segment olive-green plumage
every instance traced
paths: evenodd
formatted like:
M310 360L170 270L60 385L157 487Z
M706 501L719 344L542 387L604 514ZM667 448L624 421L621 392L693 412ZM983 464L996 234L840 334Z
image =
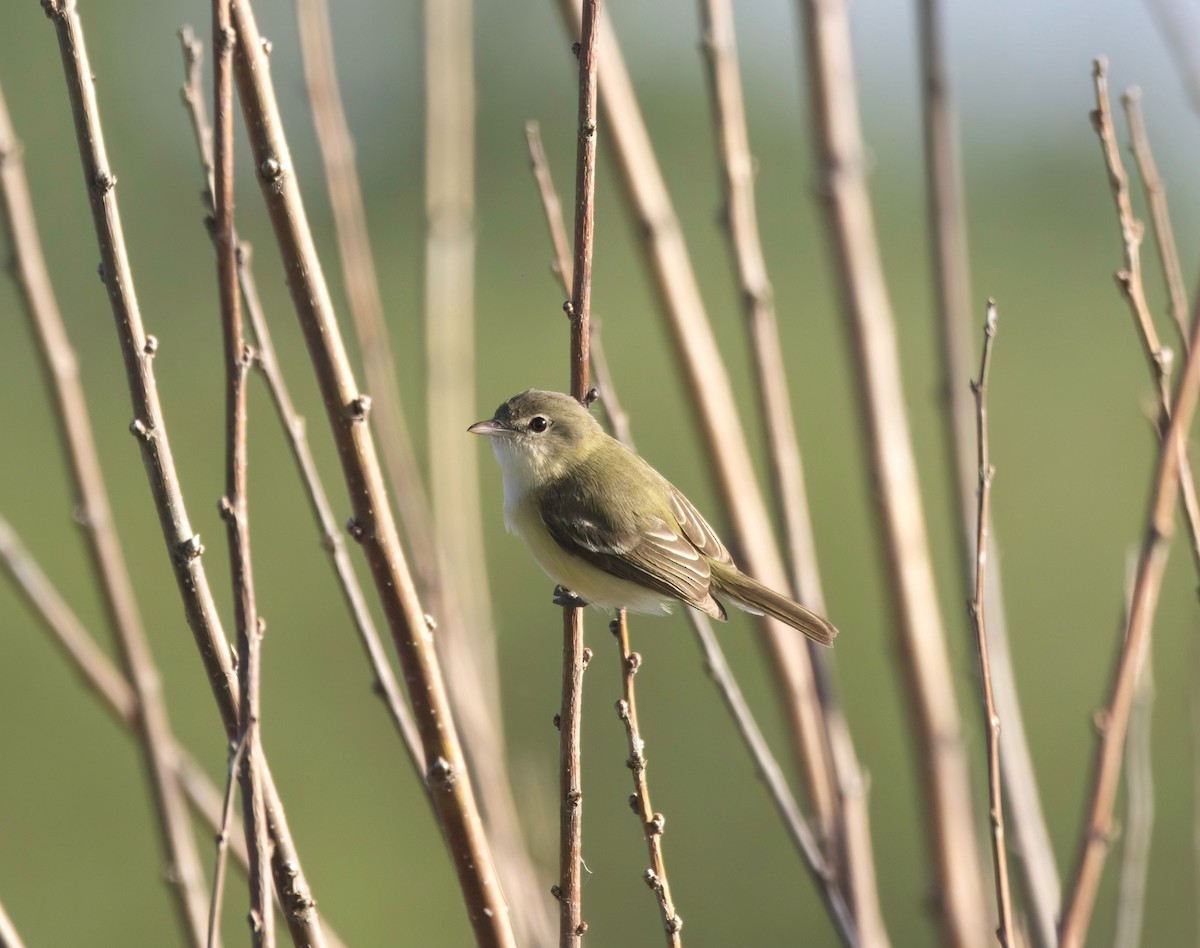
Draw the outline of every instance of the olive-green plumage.
M635 453L606 434L587 409L569 395L531 389L504 402L491 419L471 425L470 432L488 435L503 472L505 525L524 539L537 561L551 577L589 603L609 610L622 607L639 612L665 612L675 599L724 621L722 599L750 612L770 615L828 646L838 631L826 620L741 572L714 531L685 496Z

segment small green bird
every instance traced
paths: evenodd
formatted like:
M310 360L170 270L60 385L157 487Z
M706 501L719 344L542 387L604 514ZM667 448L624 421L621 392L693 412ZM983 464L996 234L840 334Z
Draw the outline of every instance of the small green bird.
M472 424L467 431L488 436L503 473L505 524L522 538L538 563L551 578L585 602L609 610L623 607L635 612L665 613L676 599L722 621L728 617L720 599L754 614L767 614L799 630L822 645L831 646L837 630L830 622L741 572L717 535L686 497L639 456L609 435L576 399L558 392L527 390L501 404L492 418Z

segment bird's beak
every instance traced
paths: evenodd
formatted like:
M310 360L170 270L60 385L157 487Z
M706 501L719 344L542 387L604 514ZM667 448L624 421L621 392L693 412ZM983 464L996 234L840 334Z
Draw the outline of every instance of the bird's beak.
M487 419L475 423L468 427L467 431L471 433L492 437L508 434L509 430L493 419Z

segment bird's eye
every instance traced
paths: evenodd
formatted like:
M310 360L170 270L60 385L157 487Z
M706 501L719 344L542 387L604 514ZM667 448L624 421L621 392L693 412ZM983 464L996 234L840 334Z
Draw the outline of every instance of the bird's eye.
M540 433L546 431L551 423L545 416L537 415L530 420L529 425L530 430L536 433Z

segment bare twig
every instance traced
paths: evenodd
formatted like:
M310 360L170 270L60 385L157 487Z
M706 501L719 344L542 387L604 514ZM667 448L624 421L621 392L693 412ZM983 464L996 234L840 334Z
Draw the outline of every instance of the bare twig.
M375 677L375 688L405 746L418 777L425 773L424 759L416 729L377 632L346 548L345 537L335 518L308 442L305 421L296 411L280 367L251 268L251 247L242 241L238 245L238 281L255 340L253 361L265 380L320 532L322 547L328 554ZM184 26L179 34L184 55L186 80L180 92L194 133L207 184L206 204L212 208L213 171L211 153L211 136L198 77L202 47L189 27Z
M238 775L242 769L244 756L247 748L247 735L243 734L231 750L227 770L227 780L221 812L220 824L216 839L216 852L212 892L208 920L208 947L216 946L221 917L227 860L230 838L230 825L233 820L233 811ZM251 850L247 850L248 863L253 858ZM254 871L247 873L253 884ZM243 838L248 838L249 834L243 832Z
M191 528L170 448L151 362L157 346L145 333L136 296L115 193L116 180L107 159L90 65L74 0L45 0L43 7L56 27L86 185L101 254L101 268L118 332L135 417L130 427L140 446L155 505L190 628L195 639L229 740L236 738L239 712L238 688L227 643L218 618L201 557L203 545ZM272 864L278 893L294 937L302 944L324 945L318 917L270 772L264 763L264 792L268 822L275 846Z
M840 285L853 343L863 419L885 549L924 789L925 815L937 881L940 922L946 943L965 946L982 944L985 911L965 751L933 573L901 381L894 320L882 270L866 182L847 10L839 0L805 0L801 1L817 157L827 225L840 273Z
M361 188L354 159L354 142L343 110L333 53L331 23L326 0L297 0L297 20L305 79L333 213L340 260L368 388L372 397L372 426L381 445L381 452L422 592L427 595L437 594L437 559L427 497L415 456L398 387L392 347L372 255Z
M746 444L730 381L703 305L695 273L609 17L600 18L605 67L599 80L608 136L627 199L639 225L664 317L668 322L696 427L700 433L732 531L733 547L746 571L774 588L785 588L787 579ZM830 836L836 796L829 745L809 654L800 636L784 625L766 618L758 620L763 643L784 711L790 739L815 809L822 839ZM579 27L579 6L571 0L559 0L570 32Z
M83 683L123 729L134 733L139 717L138 699L130 684L101 649L54 587L7 522L0 516L0 565L8 574L27 603L62 650ZM202 768L184 747L172 741L167 756L174 774L193 809L216 832L222 825L222 795ZM240 824L231 829L229 844L239 865L246 868L248 856ZM323 920L326 943L330 948L342 948L342 941Z
M704 663L754 761L759 774L791 839L817 884L842 939L846 945L870 944L859 937L834 873L828 866L812 831L804 819L788 784L739 688L707 617L689 608L686 613L704 657ZM560 279L570 270L560 204L551 178L536 123L530 122L526 127L533 170L555 254L553 269ZM601 403L609 406L609 424L614 436L630 447L634 446L628 418L623 411L612 412L617 393L609 380ZM597 339L593 323L592 365L599 378L610 379L606 369L598 364ZM854 806L859 806L866 815L865 790L861 783L844 791L855 796Z
M598 52L601 0L577 0L581 36L574 48L578 61L578 113L574 221L574 250L571 295L566 307L570 322L570 392L580 402L587 405L589 385L590 308L593 249L598 91ZM559 948L578 948L587 926L582 917L581 892L582 858L582 784L580 751L582 716L582 679L591 651L584 647L583 613L581 607L563 606L563 656L561 709L558 717L560 780L560 877L555 892L560 904Z
M1126 629L1119 644L1108 699L1097 717L1097 750L1092 762L1091 786L1079 842L1079 851L1063 912L1060 937L1063 948L1079 948L1085 940L1112 831L1112 813L1121 776L1122 755L1138 674L1138 657L1151 635L1151 627L1175 524L1175 511L1184 460L1183 444L1192 421L1200 388L1200 359L1195 347L1200 339L1200 320L1193 319L1186 364L1168 414L1171 422L1164 426L1153 483ZM1104 63L1097 61L1097 97L1102 99Z
M1167 201L1167 190L1154 159L1141 107L1141 90L1135 87L1128 90L1122 98L1130 130L1131 145L1151 215L1152 226L1169 301L1169 312L1176 328L1181 346L1186 346L1188 333L1187 324L1187 295Z
M949 493L964 543L964 554L960 559L964 595L971 595L975 576L978 469L975 442L975 409L965 381L970 378L974 354L966 213L957 127L944 39L942 8L935 0L924 0L918 5L923 83L923 115L927 201L941 362L940 392L945 417L943 427L951 481L958 489ZM988 650L995 704L1005 724L1000 736L1001 768L1018 881L1021 886L1030 936L1036 948L1051 948L1057 942L1056 922L1061 896L1061 885L1033 767L1012 666L995 528L987 535L985 599L988 621Z
M997 310L994 300L989 300L983 333L983 346L978 380L971 384L977 406L978 512L977 516L974 595L969 607L975 630L980 667L984 725L987 753L989 802L994 881L999 922L997 936L1002 948L1013 946L1014 930L1008 872L1001 785L1000 742L1001 721L993 696L984 598L991 489L995 470L990 462L987 420L987 389L992 351L997 328Z
M15 926L8 915L2 904L0 904L0 948L26 948Z
M642 663L641 655L631 650L626 613L622 608L610 624L610 630L617 640L622 680L622 697L616 705L618 715L625 727L629 750L627 765L632 774L634 791L629 800L631 807L640 820L647 844L650 866L644 873L645 880L654 893L659 906L667 945L671 948L682 946L681 931L683 920L675 911L661 845L666 818L652 809L646 772L647 763L638 720L634 679Z
M371 401L356 386L310 231L280 117L263 44L248 0L234 0L234 22L239 38L234 60L239 92L261 188L278 243L292 297L320 387L354 511L348 528L363 548L397 648L427 764L426 781L459 882L476 939L484 946L511 946L515 940L478 810L472 779L465 765L432 636L399 540L367 420Z
M242 747L240 779L249 863L250 910L248 919L254 948L274 948L274 923L268 871L269 849L262 790L260 724L260 683L261 627L257 611L250 545L247 491L247 430L246 379L250 361L244 340L237 271L237 240L233 222L234 181L232 56L236 38L232 28L230 0L213 0L212 11L214 106L213 162L213 246L215 251L225 367L225 492L219 507L227 527L237 644L240 703L237 744Z
M559 198L553 182L537 122L528 121L525 128L532 172L543 207L544 216L553 251L551 269L564 293L569 298L571 293L572 273L571 253ZM593 311L589 319L589 348L591 375L599 398L599 404L615 437L630 444L628 415L621 406L603 346L599 319Z
M1110 690L1105 706L1096 716L1098 734L1086 809L1079 839L1078 852L1060 928L1060 942L1063 948L1081 948L1084 942L1113 828L1113 810L1120 776L1125 737L1136 687L1138 658L1149 639L1174 524L1185 438L1193 419L1200 390L1200 320L1193 320L1187 359L1171 408L1170 421L1163 435L1149 499L1128 621L1117 651Z
M180 919L193 947L203 944L206 895L199 856L182 793L169 758L173 737L157 669L151 654L122 549L114 526L74 351L70 345L45 264L21 156L21 151L0 93L0 205L22 300L34 330L39 360L55 401L57 429L66 455L80 521L83 525L92 569L101 592L108 624L115 635L125 676L136 690L136 700L143 713L136 720L137 739L150 778L160 830L169 865L165 876L171 883Z
M754 165L750 147L735 36L733 6L730 0L701 0L700 10L711 102L719 154L726 230L739 284L754 361L754 382L770 461L773 498L784 525L785 554L794 595L819 614L826 611L816 553L800 449L793 420L772 287L769 280L758 227L754 193ZM827 854L840 871L845 892L854 909L859 935L865 945L886 945L888 940L875 886L874 859L867 825L866 796L851 789L863 785L860 768L837 697L828 654L810 645L809 650L826 719L837 787L836 835L826 843Z

